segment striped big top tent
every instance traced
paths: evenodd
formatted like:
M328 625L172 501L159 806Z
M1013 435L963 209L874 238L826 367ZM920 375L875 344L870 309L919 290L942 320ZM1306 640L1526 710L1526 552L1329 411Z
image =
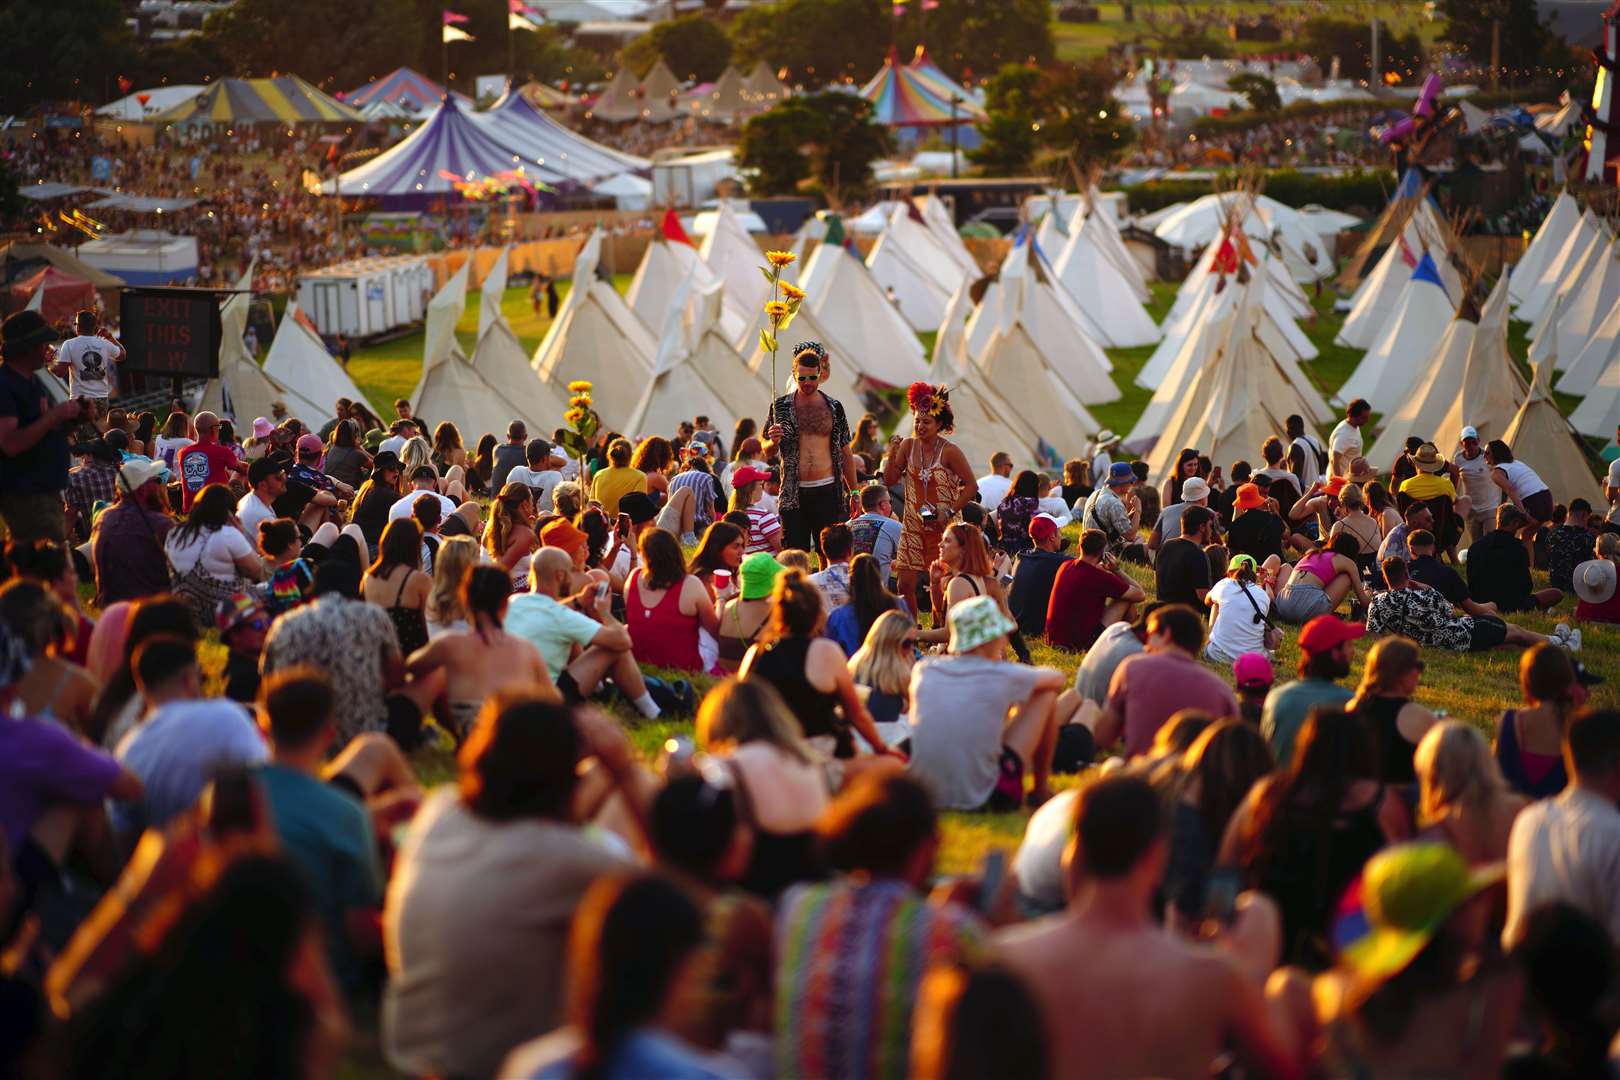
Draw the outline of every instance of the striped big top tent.
M860 96L873 103L876 122L887 126L904 128L913 127L948 126L953 123L951 96L957 94L954 124L965 125L979 123L988 119L985 109L959 85L949 80L920 47L912 65L900 65L896 52L892 49L882 68L860 91Z
M344 102L359 110L374 102L383 101L403 108L410 114L422 116L432 112L444 96L444 88L433 80L407 67L401 67L344 95ZM458 95L458 104L471 108L471 104L464 96Z
M150 118L153 123L205 123L228 124L281 123L359 123L364 121L357 110L325 93L294 74L269 78L223 78L210 84L193 98Z

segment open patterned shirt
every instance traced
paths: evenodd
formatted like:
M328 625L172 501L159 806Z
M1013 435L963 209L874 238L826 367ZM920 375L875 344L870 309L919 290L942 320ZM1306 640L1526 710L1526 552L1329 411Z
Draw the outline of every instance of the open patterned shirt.
M799 434L797 413L794 407L794 393L779 396L771 405L770 421L781 426L782 434L778 443L783 461L779 510L797 509L799 505ZM847 497L845 467L851 435L844 409L838 400L818 390L831 411L832 423L830 442L833 474L840 506Z

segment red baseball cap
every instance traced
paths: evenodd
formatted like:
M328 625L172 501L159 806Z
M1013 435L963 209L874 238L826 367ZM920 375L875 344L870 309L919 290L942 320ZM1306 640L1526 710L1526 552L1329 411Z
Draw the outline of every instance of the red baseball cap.
M769 478L769 473L750 466L742 466L733 471L730 478L730 483L734 490L739 489L755 482L763 482Z
M1305 624L1300 635L1299 644L1303 651L1314 654L1327 652L1345 642L1357 639L1364 635L1365 629L1362 625L1342 620L1332 614L1324 614L1314 618Z
M1028 531L1032 540L1042 541L1059 532L1059 527L1055 518L1047 514L1037 514L1032 519L1028 527Z

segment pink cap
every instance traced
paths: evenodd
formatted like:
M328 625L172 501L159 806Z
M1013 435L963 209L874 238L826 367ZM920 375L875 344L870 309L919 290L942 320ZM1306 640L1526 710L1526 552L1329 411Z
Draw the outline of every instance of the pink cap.
M321 454L325 447L319 436L311 433L306 433L299 438L296 445L297 451L300 455L305 454Z
M1270 686L1274 681L1274 670L1269 658L1262 652L1249 652L1239 656L1234 663L1233 668L1235 683L1240 687Z

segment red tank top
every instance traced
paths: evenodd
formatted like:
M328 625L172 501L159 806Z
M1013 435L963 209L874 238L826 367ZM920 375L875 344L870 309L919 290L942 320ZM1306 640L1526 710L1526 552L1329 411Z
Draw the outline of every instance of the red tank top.
M650 608L643 603L640 587L640 568L631 572L627 588L626 623L632 642L634 656L637 662L694 671L702 671L702 663L699 651L699 621L696 615L684 615L680 610L681 583L667 589L656 605Z

